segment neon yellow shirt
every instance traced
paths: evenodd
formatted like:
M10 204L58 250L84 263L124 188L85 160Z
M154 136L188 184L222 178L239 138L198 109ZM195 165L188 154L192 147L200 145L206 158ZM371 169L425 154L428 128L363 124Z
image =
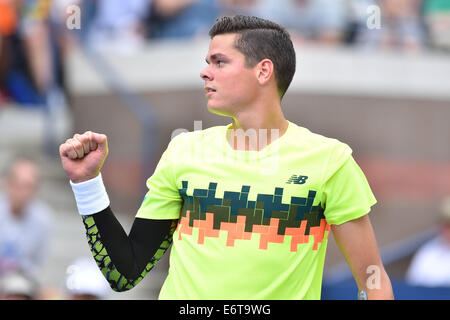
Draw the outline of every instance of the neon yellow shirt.
M162 299L320 299L323 269L330 225L343 223L364 216L376 202L364 174L354 160L349 146L337 140L321 136L290 122L287 131L278 139L260 151L235 151L226 139L226 131L232 126L219 126L200 131L184 133L173 139L163 154L157 167L147 183L149 190L137 214L138 218L157 219L180 219L173 235L169 272L159 296Z

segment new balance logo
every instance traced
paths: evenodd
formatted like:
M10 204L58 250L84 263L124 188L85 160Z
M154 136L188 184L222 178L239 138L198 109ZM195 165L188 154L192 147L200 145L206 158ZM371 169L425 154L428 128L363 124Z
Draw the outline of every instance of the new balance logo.
M304 184L308 178L308 176L302 176L292 175L286 183L289 184Z

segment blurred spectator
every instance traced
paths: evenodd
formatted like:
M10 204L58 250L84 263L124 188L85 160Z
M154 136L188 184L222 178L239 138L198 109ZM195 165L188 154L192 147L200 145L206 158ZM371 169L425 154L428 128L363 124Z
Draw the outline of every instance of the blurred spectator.
M152 0L151 16L149 20L150 37L154 39L175 39L191 37L199 35L207 35L210 27L220 13L218 0Z
M396 50L408 52L415 52L423 48L425 43L425 38L424 27L421 20L421 0L378 0L377 3L379 6L381 14L381 27L372 29L367 27L362 29L357 40L359 44L368 49L375 49Z
M258 11L259 0L219 0L221 14L226 16L230 16L238 14L245 15L253 15L258 14L257 9Z
M50 209L43 203L35 198L38 187L41 182L39 168L35 162L25 157L19 157L14 160L7 170L6 177L5 194L0 194L0 275L10 271L17 271L22 272L27 275L33 275L39 272L48 250Z
M13 0L0 0L0 34L3 35L11 35L15 29L17 22L17 14L15 9L15 5Z
M7 78L8 68L11 62L12 57L11 56L12 36L17 26L18 21L16 6L13 0L0 0L0 106L8 99L8 95L6 89L6 82Z
M108 51L121 53L125 54L132 53L142 48L146 37L144 20L148 17L151 0L130 0L126 1L120 0L96 0L95 13L93 19L89 25L89 31L87 43L90 49L97 51ZM86 0L82 3L86 4Z
M343 42L352 46L355 42L358 34L367 29L367 24L369 16L368 10L371 6L376 5L376 0L345 0L344 2L346 14L346 24L344 37Z
M26 107L45 106L56 107L65 103L65 96L61 86L61 80L58 76L58 57L58 47L53 36L49 18L52 2L51 0L23 0L19 1L5 0L0 0L1 6L0 22L6 17L6 22L1 23L1 37L7 38L6 47L0 46L2 57L0 69L0 89L3 93L4 99L10 100Z
M75 300L102 300L107 298L112 291L108 283L102 274L94 260L93 257L81 257L77 259L67 268L65 284L65 291L68 299Z
M441 216L438 236L422 246L415 255L407 272L406 280L409 284L432 287L450 287L450 198L443 201L441 209Z
M425 0L423 7L423 12L426 25L429 33L430 43L431 47L438 49L446 50L450 50L450 0Z
M34 83L40 93L45 94L49 88L52 80L51 67L51 48L47 20L51 4L51 0L23 0L21 8L20 33L25 45L25 51L30 68Z
M38 298L38 293L39 287L37 282L33 279L19 272L8 272L0 277L0 300L32 300Z
M334 45L340 43L346 26L346 17L344 1L340 0L260 0L259 4L259 8L256 12L260 17L275 21L286 27L291 34L293 41L297 43L308 43L329 44Z
M69 9L74 6L77 6L80 10L79 28L81 29L81 4L82 0L52 0L52 4L50 10L48 18L50 37L51 42L50 42L53 61L52 65L55 85L61 89L63 95L62 99L66 99L67 91L65 81L65 71L64 73L65 58L68 52L75 46L79 44L80 33L78 29L68 29L73 26L67 22L72 22L71 15L75 13ZM64 104L66 100L62 100L59 104Z

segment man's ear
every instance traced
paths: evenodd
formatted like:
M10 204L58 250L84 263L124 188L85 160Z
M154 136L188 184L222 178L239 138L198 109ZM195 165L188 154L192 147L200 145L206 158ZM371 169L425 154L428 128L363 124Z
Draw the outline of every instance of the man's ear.
M261 85L263 85L267 84L272 77L272 76L274 72L274 67L273 62L269 59L263 59L257 64L256 73L257 79Z

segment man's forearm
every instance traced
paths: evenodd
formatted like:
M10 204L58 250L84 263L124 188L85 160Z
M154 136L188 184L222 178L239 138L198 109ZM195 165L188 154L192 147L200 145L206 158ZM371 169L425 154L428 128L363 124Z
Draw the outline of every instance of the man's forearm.
M391 283L382 263L375 237L368 214L357 219L349 221L340 225L332 225L331 229L336 242L351 270L358 287L358 290L362 290L366 291L368 299L393 299L393 293Z
M387 274L383 269L380 273L380 278L378 283L374 286L369 285L370 287L371 288L367 288L367 282L366 285L366 290L367 296L369 300L393 300L394 296L392 287L391 282L388 275Z
M114 290L119 291L129 290L135 286L153 267L159 260L172 242L172 237L176 224L176 220L157 220L137 218L135 219L129 235L127 235L120 223L114 215L110 207L110 202L103 183L101 172L93 178L85 180L87 177L80 178L81 182L70 181L79 212L82 217L91 251L99 268Z
M86 215L82 216L90 249L98 266L114 291L125 291L130 289L137 285L143 278L157 263L171 244L173 231L176 225L174 220L160 220L136 219L128 236L118 221L109 207L100 212L92 215Z

